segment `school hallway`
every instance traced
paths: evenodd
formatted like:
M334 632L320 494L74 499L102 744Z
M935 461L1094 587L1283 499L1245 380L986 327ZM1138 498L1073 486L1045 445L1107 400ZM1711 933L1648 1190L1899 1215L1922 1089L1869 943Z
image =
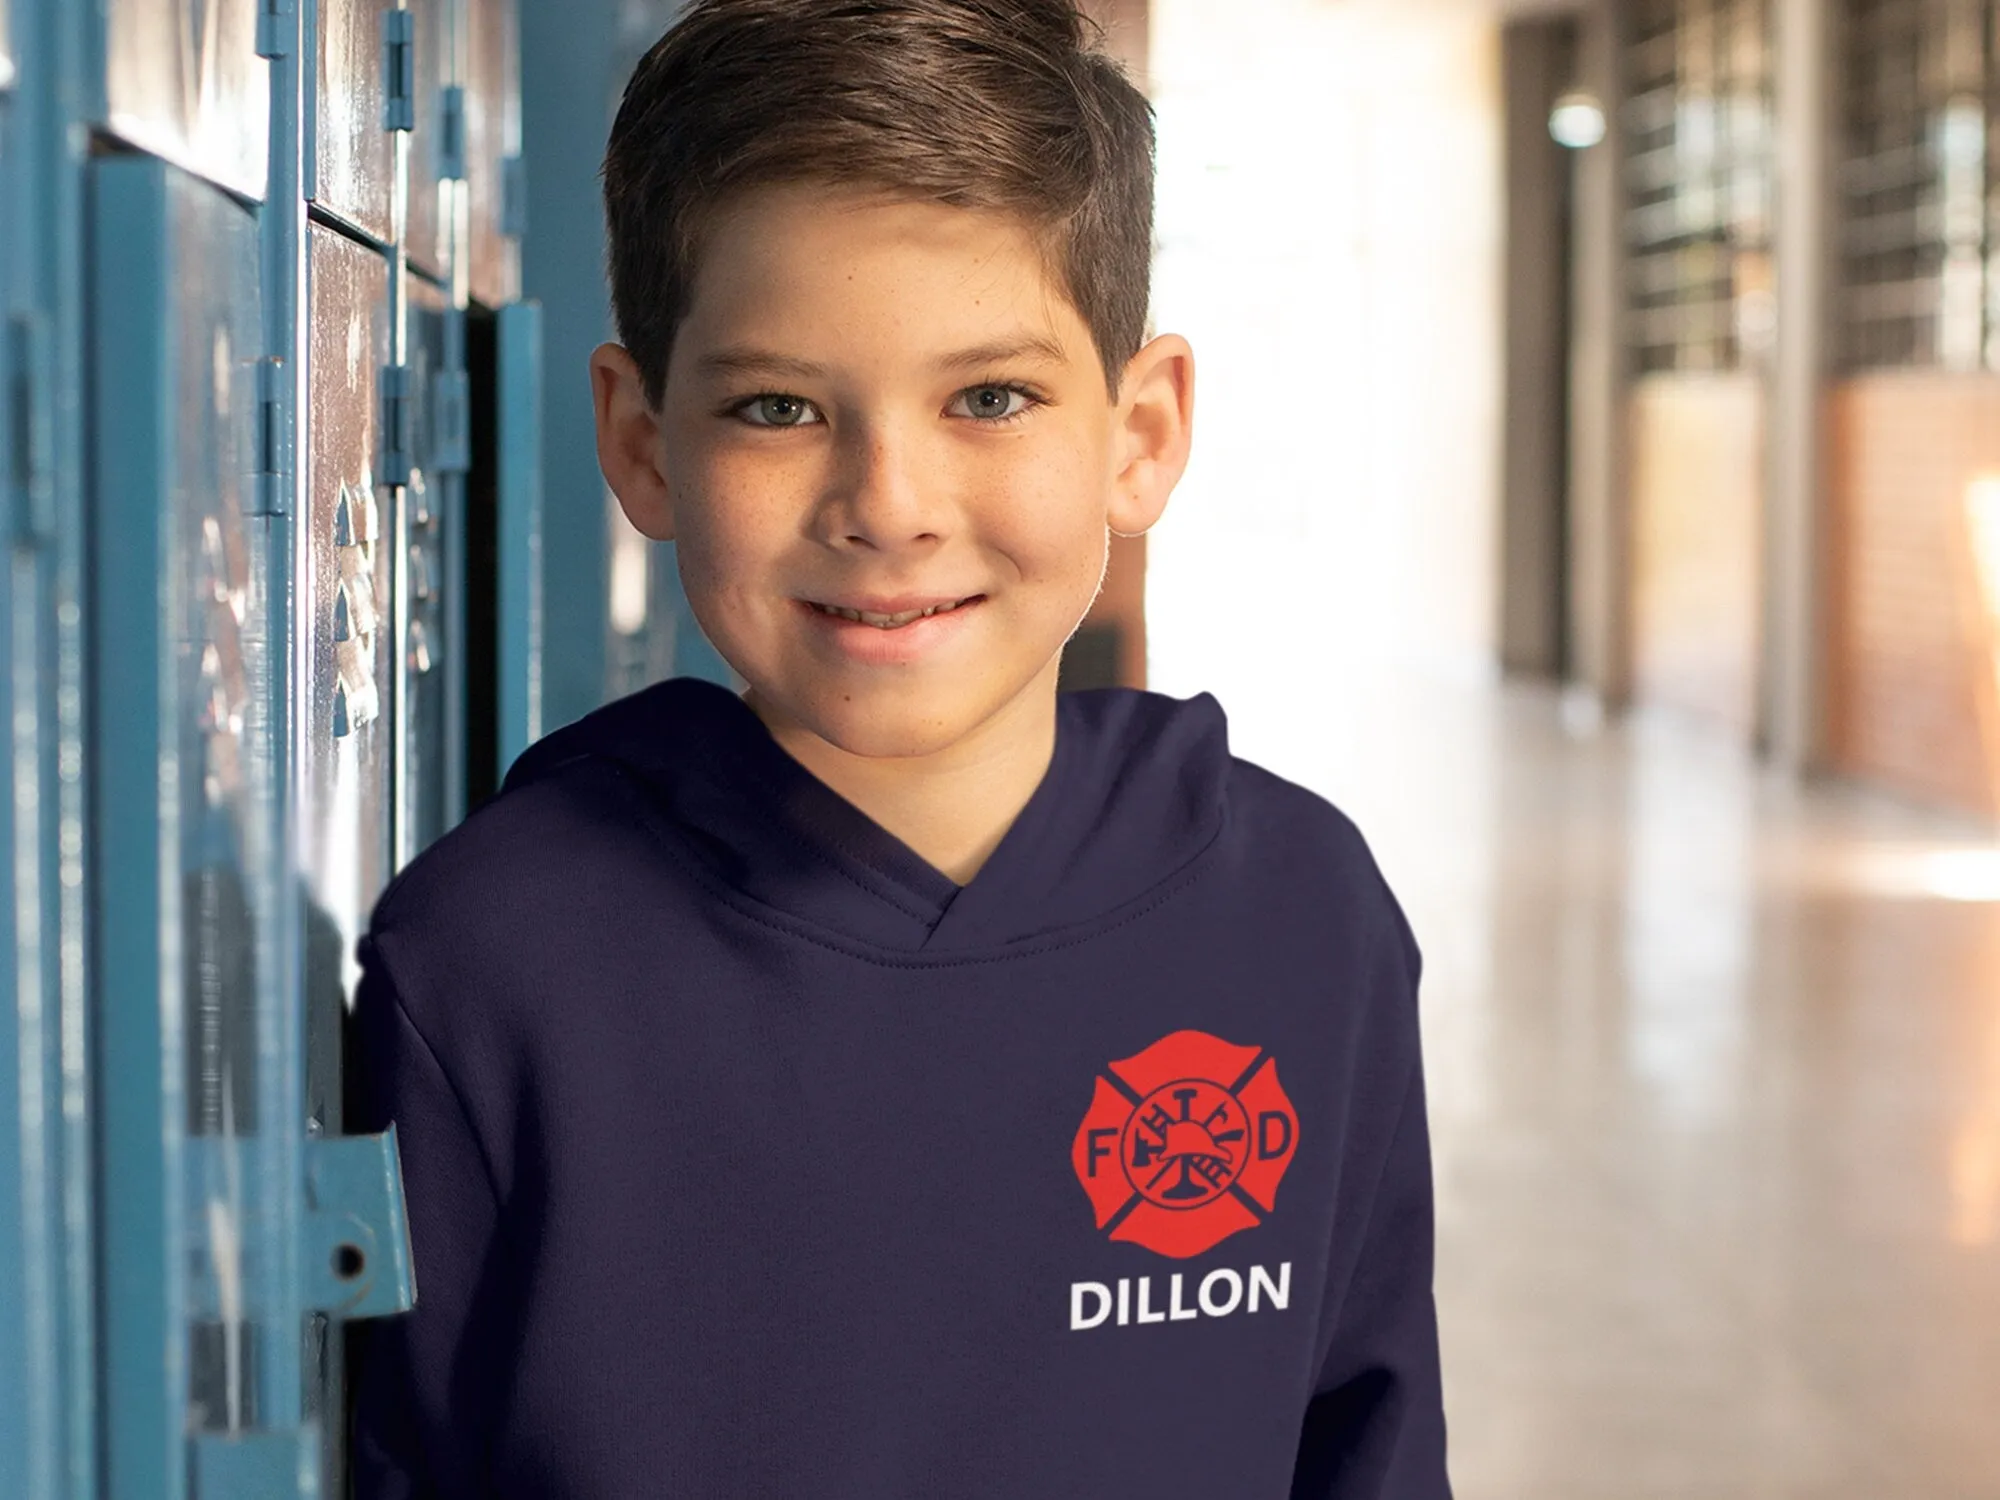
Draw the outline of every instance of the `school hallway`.
M1961 820L1924 815L1863 792L1795 785L1712 734L1660 719L1598 728L1550 689L1441 680L1407 672L1330 681L1319 725L1265 724L1243 751L1281 761L1357 818L1405 905L1426 956L1422 993L1438 1210L1439 1304L1453 1478L1460 1500L1748 1500L1759 1497L1973 1500L1997 1493L2000 1305L2000 850Z
M1176 695L1212 689L1230 711L1233 748L1330 796L1368 835L1427 956L1422 992L1437 1200L1439 1305L1453 1483L1462 1500L1987 1500L2000 1486L2000 634L2000 299L1979 328L1888 312L1937 304L1863 251L1907 229L1878 194L1894 142L1922 142L1977 57L1946 42L1947 11L2000 48L2000 7L1688 0L1561 7L1256 1L1225 21L1198 0L1154 0L1150 57L1162 138L1158 321L1194 340L1204 384L1194 463L1147 553L1148 684ZM1592 125L1564 149L1550 139L1566 101ZM1826 193L1773 192L1777 175Z

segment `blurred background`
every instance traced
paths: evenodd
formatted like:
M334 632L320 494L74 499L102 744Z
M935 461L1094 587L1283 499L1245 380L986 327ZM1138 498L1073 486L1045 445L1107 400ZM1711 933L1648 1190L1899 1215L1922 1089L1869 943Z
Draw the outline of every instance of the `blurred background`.
M1064 682L1219 695L1237 752L1325 793L1367 832L1422 942L1451 1464L1463 1500L2000 1497L2000 0L1095 0L1108 43L1155 100L1160 144L1154 322L1194 341L1201 378L1195 462L1159 527L1118 547L1101 602L1065 654ZM583 359L608 332L596 167L623 78L675 13L665 0L0 0L0 476L10 546L0 621L8 669L0 1033L0 1489L35 1500L342 1494L343 1325L407 1306L410 1277L393 1149L341 1131L341 1032L360 926L393 873L489 795L514 755L544 732L674 671L729 678L685 611L671 553L628 528L596 473Z

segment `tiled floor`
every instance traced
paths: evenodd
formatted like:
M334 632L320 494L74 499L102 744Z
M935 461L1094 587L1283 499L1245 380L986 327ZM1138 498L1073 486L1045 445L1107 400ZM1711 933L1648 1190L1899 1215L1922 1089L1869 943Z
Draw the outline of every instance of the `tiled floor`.
M1316 725L1245 724L1239 739L1317 748L1275 767L1316 786L1357 816L1405 903L1428 957L1424 995L1440 1224L1439 1295L1455 1480L1462 1500L1987 1500L2000 1495L2000 846L1988 832L1834 787L1798 790L1704 735L1662 722L1595 731L1545 691L1401 681L1327 693Z

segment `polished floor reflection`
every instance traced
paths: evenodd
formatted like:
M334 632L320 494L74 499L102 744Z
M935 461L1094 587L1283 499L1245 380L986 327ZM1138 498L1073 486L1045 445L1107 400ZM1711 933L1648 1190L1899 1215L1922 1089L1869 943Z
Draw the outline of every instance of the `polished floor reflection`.
M1318 787L1358 818L1408 908L1428 959L1424 995L1439 1208L1439 1295L1455 1479L1462 1500L1987 1500L2000 1495L2000 846L1989 831L1837 787L1796 788L1704 734L1662 722L1599 728L1546 691L1374 677L1258 723L1231 717L1239 750Z

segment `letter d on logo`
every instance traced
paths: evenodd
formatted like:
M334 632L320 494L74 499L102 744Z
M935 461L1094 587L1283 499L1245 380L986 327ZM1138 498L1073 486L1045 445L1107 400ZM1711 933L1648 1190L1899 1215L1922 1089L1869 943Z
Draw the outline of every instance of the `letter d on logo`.
M1071 1290L1071 1331L1078 1331L1093 1328L1106 1322L1112 1306L1112 1295L1108 1286L1094 1282L1073 1283ZM1096 1311L1086 1316L1085 1305L1087 1296L1096 1298Z

